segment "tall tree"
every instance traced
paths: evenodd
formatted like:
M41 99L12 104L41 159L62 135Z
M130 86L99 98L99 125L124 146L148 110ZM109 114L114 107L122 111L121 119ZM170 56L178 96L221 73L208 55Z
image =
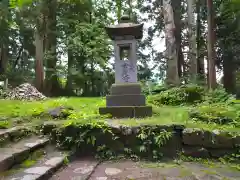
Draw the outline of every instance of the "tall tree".
M189 44L189 51L190 67L189 69L191 81L194 82L196 82L197 70L198 70L197 66L197 62L196 53L197 55L196 48L196 29L194 9L195 9L195 1L193 0L187 0L187 4L188 26Z
M212 89L216 88L216 69L215 64L216 66L215 60L216 62L215 55L215 47L214 49L215 41L215 35L214 30L215 28L213 19L214 19L213 1L214 0L207 0L207 12L208 30L208 34L207 38L208 40L207 44L208 50L208 73L209 79L208 77L209 88Z
M8 1L6 0L2 0L4 1L0 2L0 34L1 32L0 41L0 76L2 73L2 75L6 72L8 61L9 43L9 27L10 21L9 23L10 14L8 6Z
M38 7L39 6L37 9L39 10L38 15L36 18L35 38L36 57L35 64L36 82L36 86L38 90L43 91L44 89L44 42L45 32L46 30L44 24L45 26L45 18L46 20L45 11L45 5L44 1L42 1L38 3Z
M176 29L174 21L174 14L173 9L171 4L171 0L163 0L162 9L163 14L164 18L165 27L165 31L166 51L167 64L166 77L166 83L169 85L178 85L180 82L178 70L178 56L176 43L175 32Z
M59 83L58 80L58 76L56 72L57 58L57 6L58 8L57 0L46 0L46 8L47 6L46 13L46 33L45 46L47 55L46 60L46 70L45 89L47 94L51 96L55 94L60 91Z
M203 29L201 21L202 7L202 0L197 0L196 7L197 22L196 23L196 40L197 48L196 52L197 62L198 76L200 79L200 81L204 82L205 77L204 60L204 55L203 51L204 41L202 34L202 29Z

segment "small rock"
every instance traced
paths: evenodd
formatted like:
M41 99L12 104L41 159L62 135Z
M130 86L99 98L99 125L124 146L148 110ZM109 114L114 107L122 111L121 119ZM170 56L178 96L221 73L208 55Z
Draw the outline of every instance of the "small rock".
M48 110L48 112L44 114L47 114L51 116L53 118L61 118L65 119L66 118L70 115L71 115L71 111L74 109L72 107L62 106L58 107L57 107L53 109Z
M118 174L122 172L122 170L115 168L106 168L105 170L105 174L110 176Z

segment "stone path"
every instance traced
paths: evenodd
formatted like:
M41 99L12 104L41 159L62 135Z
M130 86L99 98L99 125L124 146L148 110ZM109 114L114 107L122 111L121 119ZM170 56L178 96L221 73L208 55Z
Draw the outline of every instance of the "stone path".
M224 167L208 167L201 164L193 163L182 163L178 165L172 162L162 163L153 163L139 162L135 162L128 160L110 161L99 163L95 160L91 159L85 159L83 160L77 160L71 163L66 167L61 170L52 176L51 180L228 180L240 180L240 172L235 171Z

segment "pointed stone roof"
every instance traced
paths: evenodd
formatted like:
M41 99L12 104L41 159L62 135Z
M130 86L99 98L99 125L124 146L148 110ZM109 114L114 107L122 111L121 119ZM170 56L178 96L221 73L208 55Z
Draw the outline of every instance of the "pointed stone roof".
M120 20L119 24L115 25L107 26L106 29L108 35L112 40L116 39L116 37L132 36L133 37L136 39L141 39L143 36L143 24L136 24L132 22L131 21L128 15L123 15Z

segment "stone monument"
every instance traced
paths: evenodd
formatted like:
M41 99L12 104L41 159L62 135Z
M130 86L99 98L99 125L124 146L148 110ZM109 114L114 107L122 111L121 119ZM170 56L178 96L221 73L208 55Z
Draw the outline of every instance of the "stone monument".
M115 64L115 84L113 84L110 91L110 95L106 96L106 107L101 107L98 112L102 115L106 114L110 114L116 118L137 118L149 116L152 116L152 106L146 106L146 100L145 96L141 92L141 88L140 84L137 79L137 40L141 39L143 35L143 24L135 24L131 22L129 16L122 16L122 17L118 25L115 25L107 27L106 28L107 33L113 42L114 46Z

